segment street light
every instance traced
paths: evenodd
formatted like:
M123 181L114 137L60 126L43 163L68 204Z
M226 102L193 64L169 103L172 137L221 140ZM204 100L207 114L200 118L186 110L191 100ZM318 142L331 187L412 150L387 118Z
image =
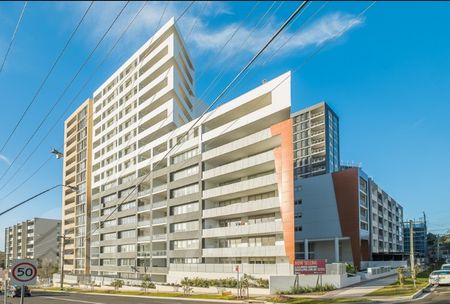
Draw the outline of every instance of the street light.
M56 149L54 148L49 152L53 154L54 154L57 159L60 159L64 157L64 154Z

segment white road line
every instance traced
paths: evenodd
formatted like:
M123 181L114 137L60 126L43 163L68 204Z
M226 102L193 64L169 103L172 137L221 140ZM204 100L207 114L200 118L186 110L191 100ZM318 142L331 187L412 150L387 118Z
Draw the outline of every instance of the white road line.
M95 302L80 300L70 299L66 299L58 297L54 297L44 296L41 298L54 299L52 300L64 301L73 302L89 304L106 304L104 303L99 302Z

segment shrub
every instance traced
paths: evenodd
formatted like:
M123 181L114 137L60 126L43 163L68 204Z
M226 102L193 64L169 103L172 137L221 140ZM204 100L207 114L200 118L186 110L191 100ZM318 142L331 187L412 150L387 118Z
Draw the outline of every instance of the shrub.
M117 291L121 288L123 287L124 283L124 281L119 279L115 279L115 280L111 282L111 286L114 287L115 291Z
M281 291L277 294L284 295L291 295L308 293L317 292L325 292L335 290L336 288L334 285L330 284L324 284L326 285L321 285L314 287L298 287L292 286L289 290L285 291Z
M144 289L144 293L147 293L147 289L152 289L156 288L155 284L152 282L148 276L145 276L143 281L142 282L140 286L141 287Z
M233 288L237 288L238 284L238 280L234 278L214 279L205 279L196 277L194 278L189 278L185 277L181 282L182 285L188 285L194 287L218 287ZM244 274L242 279L246 278L248 281L248 287L264 288L268 288L269 284L268 280L253 277L249 275Z

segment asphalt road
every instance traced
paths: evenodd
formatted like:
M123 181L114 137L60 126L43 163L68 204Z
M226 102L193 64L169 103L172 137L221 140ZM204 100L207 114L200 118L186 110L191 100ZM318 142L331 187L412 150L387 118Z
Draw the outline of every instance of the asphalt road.
M172 300L163 298L159 299L128 297L124 296L124 297L102 295L66 293L48 292L40 292L34 291L32 297L26 297L24 303L27 304L98 304L161 304L184 303L216 304L219 302L213 301L196 301L194 298L188 301L181 299ZM19 298L8 298L8 304L19 304ZM2 293L0 303L3 304L3 295ZM227 303L226 300L220 303Z
M414 303L426 304L430 303L437 304L449 304L450 302L450 286L438 286L432 293L423 299L421 300L415 301Z

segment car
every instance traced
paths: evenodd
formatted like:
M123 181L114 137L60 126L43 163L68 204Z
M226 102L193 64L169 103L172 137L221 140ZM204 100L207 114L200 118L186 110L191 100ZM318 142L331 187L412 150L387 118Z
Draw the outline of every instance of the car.
M431 273L429 277L429 283L432 284L437 285L446 284L450 284L450 270L436 270Z
M8 291L8 297L20 297L21 295L21 286L11 286L9 290ZM31 297L31 293L30 289L26 286L24 286L24 296L27 297Z
M441 270L450 270L450 264L444 264L441 266Z

